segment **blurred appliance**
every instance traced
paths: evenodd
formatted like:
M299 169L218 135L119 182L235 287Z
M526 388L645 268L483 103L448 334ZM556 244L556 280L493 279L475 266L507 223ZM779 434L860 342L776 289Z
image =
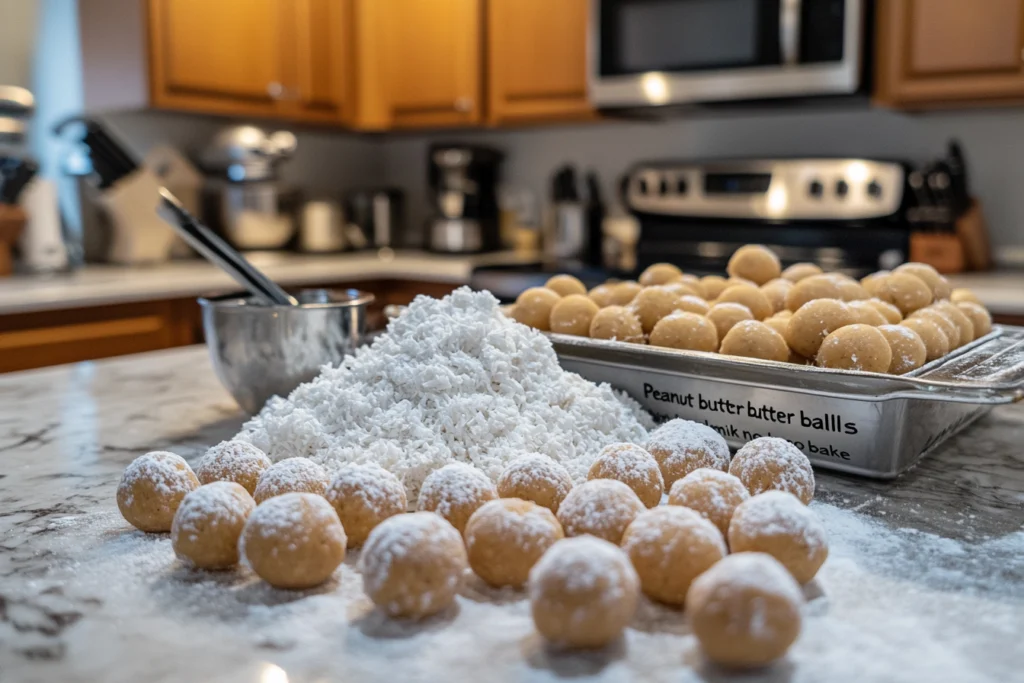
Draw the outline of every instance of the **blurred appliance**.
M218 133L201 155L200 166L208 174L204 192L204 216L208 224L236 248L246 250L283 248L291 239L296 231L295 216L299 201L299 192L284 187L279 178L279 165L294 153L297 145L296 137L288 131L279 131L269 135L255 126L232 126Z
M344 220L342 209L339 203L329 200L312 200L306 202L302 207L298 241L298 246L301 251L312 253L325 253L342 251L345 247Z
M851 94L863 88L863 57L866 41L868 0L591 0L591 49L588 70L590 100L601 109L643 109L690 103Z
M344 206L346 221L345 237L350 246L355 249L376 248L392 248L399 245L402 237L404 193L399 189L382 187L353 190L346 194Z
M560 266L574 268L581 265L588 245L588 236L584 206L580 196L575 168L571 165L565 165L556 171L552 179L551 210L545 221L542 245L544 264L550 267Z
M902 163L861 159L742 159L700 164L662 162L638 164L627 175L623 183L624 204L639 220L641 228L637 256L639 270L659 261L669 261L690 272L722 272L735 248L747 243L762 243L773 249L785 264L811 260L827 270L840 270L855 275L896 266L908 258L910 230L906 215L909 194L906 188L908 166Z
M470 253L497 250L500 246L499 213L497 194L500 165L505 155L498 150L486 147L454 144L437 144L430 148L428 159L428 178L431 191L432 214L428 229L428 248L433 251L451 253Z

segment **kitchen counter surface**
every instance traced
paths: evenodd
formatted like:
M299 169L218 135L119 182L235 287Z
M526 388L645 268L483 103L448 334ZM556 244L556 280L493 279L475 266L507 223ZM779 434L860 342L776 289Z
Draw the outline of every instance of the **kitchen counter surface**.
M547 649L535 635L522 594L492 591L471 580L451 612L425 622L401 625L381 617L363 595L352 552L335 580L320 589L298 593L271 589L243 570L220 573L192 572L175 561L166 535L145 535L130 528L116 512L115 489L123 467L141 452L158 449L174 450L194 463L207 447L237 432L243 418L210 369L204 349L191 348L0 376L0 601L0 678L4 681L255 681L545 681L565 679L613 681L733 681L731 675L704 662L680 614L645 602L623 641L604 651L577 655ZM830 535L831 555L816 579L806 587L805 624L801 638L785 660L757 674L735 677L747 683L754 681L1018 681L1024 664L1024 452L1020 444L1024 407L1000 407L892 483L819 473L815 508Z

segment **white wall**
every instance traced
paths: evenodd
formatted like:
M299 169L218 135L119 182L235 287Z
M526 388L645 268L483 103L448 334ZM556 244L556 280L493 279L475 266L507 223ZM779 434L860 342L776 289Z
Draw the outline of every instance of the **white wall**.
M30 85L33 48L35 43L35 31L37 8L37 0L0 0L0 84L26 87Z

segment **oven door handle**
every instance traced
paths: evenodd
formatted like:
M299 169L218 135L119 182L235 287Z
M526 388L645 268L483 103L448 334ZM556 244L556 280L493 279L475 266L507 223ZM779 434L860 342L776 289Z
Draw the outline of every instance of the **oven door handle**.
M799 63L799 52L801 25L801 18L802 0L781 0L779 19L779 36L781 61L784 66L791 66Z

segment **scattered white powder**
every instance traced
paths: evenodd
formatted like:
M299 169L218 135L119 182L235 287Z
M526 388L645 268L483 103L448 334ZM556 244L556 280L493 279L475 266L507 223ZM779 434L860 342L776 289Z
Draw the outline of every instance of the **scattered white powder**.
M125 504L131 506L134 501L133 491L135 484L141 481L149 481L153 491L162 498L179 495L184 495L196 487L194 481L189 475L191 470L186 461L176 454L164 451L154 451L134 459L124 470L119 486L119 491L126 491Z
M262 472L255 490L253 496L258 503L270 498L287 492L300 491L323 494L328 482L328 476L323 467L307 458L296 457L285 459L272 465Z
M770 488L792 492L800 498L810 500L813 496L815 485L813 471L807 457L796 446L782 438L774 437L760 437L749 442L737 451L730 466L730 472L746 483L751 493L755 495ZM757 490L750 487L765 484L764 488Z
M531 570L528 585L528 593L531 601L543 601L548 599L546 588L555 583L558 588L551 593L552 598L564 597L570 599L575 594L586 595L599 604L613 604L629 593L637 593L639 586L639 579L627 555L613 543L591 536L583 536L560 541L544 554ZM592 605L584 603L580 608L589 612Z
M740 533L749 538L762 538L778 536L797 538L810 552L825 547L827 542L825 529L815 513L813 512L791 493L773 490L754 496L737 507L734 513L732 524Z
M702 461L702 466L723 470L728 468L730 460L730 450L725 440L718 432L706 425L696 422L675 418L661 425L650 434L646 448L651 453L657 452L663 469L671 471L688 463Z
M542 334L503 316L493 295L462 288L440 300L419 296L371 345L346 358L339 367L326 367L318 378L297 388L287 399L272 398L262 412L247 423L237 438L256 444L275 460L296 456L309 457L332 469L348 462L375 462L397 475L414 499L427 474L454 460L474 465L495 481L508 463L524 453L540 452L563 464L576 482L584 480L590 464L604 445L616 442L643 442L653 422L635 401L561 369L549 340Z

